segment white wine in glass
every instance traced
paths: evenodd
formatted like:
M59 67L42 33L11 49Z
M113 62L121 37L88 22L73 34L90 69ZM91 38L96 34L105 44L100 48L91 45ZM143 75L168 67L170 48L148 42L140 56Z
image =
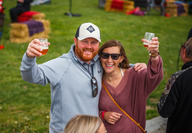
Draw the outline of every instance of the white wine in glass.
M155 37L155 33L146 32L144 36L144 39L146 39L146 42L143 42L144 47L148 47L148 46L150 42L151 40L152 42L152 38Z

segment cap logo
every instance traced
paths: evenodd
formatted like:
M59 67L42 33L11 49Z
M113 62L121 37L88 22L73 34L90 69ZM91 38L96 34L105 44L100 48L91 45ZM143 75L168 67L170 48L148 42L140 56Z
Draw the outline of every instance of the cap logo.
M92 32L96 30L90 25L87 29L91 34Z

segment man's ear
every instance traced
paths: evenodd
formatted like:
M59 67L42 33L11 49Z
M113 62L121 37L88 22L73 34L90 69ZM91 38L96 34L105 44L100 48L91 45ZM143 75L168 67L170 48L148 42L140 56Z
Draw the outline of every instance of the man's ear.
M186 47L183 52L183 58L185 63L189 61L189 57L188 59L186 52Z
M186 48L184 49L184 53L183 53L185 58L187 59Z
M76 46L77 40L78 39L74 37L73 39Z

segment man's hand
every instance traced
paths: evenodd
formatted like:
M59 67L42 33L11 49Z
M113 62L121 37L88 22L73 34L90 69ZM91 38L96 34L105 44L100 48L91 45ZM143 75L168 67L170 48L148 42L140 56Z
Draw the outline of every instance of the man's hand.
M42 51L41 46L40 48L41 42L40 43L39 39L35 39L31 41L28 46L27 51L26 53L29 58L39 57L43 55L39 52ZM50 43L47 44L50 45Z

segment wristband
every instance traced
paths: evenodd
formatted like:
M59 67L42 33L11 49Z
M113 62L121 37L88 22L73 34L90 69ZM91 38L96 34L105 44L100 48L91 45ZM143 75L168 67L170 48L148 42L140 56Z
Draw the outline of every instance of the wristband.
M157 57L159 54L159 52L150 53L152 52L150 50L149 55L152 57Z
M105 120L104 115L106 111L103 111L101 115L102 119Z

